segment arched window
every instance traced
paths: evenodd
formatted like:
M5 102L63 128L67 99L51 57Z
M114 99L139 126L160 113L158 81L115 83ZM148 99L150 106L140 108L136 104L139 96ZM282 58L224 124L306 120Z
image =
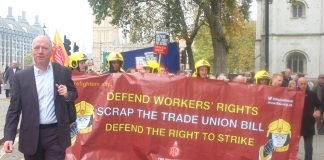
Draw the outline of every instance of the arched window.
M298 1L292 4L292 17L295 18L300 18L305 17L305 12L306 14L305 8L306 10L305 4L299 1Z
M301 72L302 73L306 73L307 68L305 67L307 67L307 63L306 58L302 53L296 52L292 52L294 53L290 53L287 57L286 64L286 68L290 68L291 69L293 73L297 73Z

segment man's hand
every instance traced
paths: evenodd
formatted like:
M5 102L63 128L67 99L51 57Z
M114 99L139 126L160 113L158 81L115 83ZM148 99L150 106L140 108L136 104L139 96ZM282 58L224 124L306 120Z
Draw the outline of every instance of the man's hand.
M57 90L59 94L59 95L64 96L65 99L69 98L68 97L67 87L64 85L55 84L57 88Z
M314 110L313 117L317 119L318 118L320 118L321 114L320 110L316 110L315 112Z
M3 148L6 154L7 153L12 153L13 149L13 141L5 141L3 147Z

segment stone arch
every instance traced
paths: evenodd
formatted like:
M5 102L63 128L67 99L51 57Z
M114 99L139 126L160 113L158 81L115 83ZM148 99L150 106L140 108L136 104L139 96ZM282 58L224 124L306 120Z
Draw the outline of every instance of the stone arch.
M299 73L297 72L307 73L307 65L310 60L309 56L304 52L299 50L293 50L288 52L284 55L283 60L284 63L286 68L290 68L291 69L293 73Z

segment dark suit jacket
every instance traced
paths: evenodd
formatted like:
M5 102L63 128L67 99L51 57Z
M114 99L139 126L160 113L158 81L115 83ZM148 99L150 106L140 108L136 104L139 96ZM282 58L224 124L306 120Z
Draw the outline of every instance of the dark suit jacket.
M14 140L17 132L17 128L20 116L22 113L21 125L20 123L19 146L19 150L23 153L29 155L36 153L37 146L39 139L39 117L40 117L38 97L34 73L34 67L30 67L30 68L15 73L13 80L12 95L9 108L7 113L5 126L4 131L4 136L5 140ZM71 78L71 71L67 68L60 65L56 63L52 63L54 76L54 83L66 85L68 90L68 96L67 100L62 96L59 95L55 86L53 83L54 91L54 95L55 113L57 118L58 124L58 135L59 141L62 147L66 148L71 145L70 134L68 107L75 107L71 105L77 97L77 92L73 82Z
M311 136L315 134L315 126L314 128L315 123L315 119L313 116L314 111L315 109L319 109L320 105L321 105L315 93L309 90L306 90L305 95L304 109L303 113L301 129L301 136Z
M12 67L11 67L9 68L8 69L5 73L4 83L8 83L6 82L9 81L9 84L12 85L12 82L14 75L16 73L18 73L16 72L20 70L17 66L16 71L15 73L14 72Z

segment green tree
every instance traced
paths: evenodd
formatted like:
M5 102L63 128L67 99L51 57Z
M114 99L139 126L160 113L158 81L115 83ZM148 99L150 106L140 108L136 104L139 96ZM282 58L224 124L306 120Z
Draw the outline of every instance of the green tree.
M191 46L196 35L201 25L205 23L209 26L210 32L212 36L212 42L214 57L214 69L216 73L227 72L227 58L228 43L226 37L226 32L230 34L232 30L239 29L245 17L249 17L249 12L243 10L248 10L251 0L240 0L241 4L236 0L195 0L191 1L183 0L144 0L140 1L132 0L88 0L90 5L93 9L93 13L96 17L96 23L100 24L101 20L105 19L107 16L112 17L112 24L120 27L124 29L125 34L129 34L130 38L132 42L151 42L154 37L155 31L169 31L174 39L185 39L186 43L186 47L189 59L190 68L194 69L194 63Z
M237 36L230 37L229 40L230 45L228 55L228 63L229 71L232 72L241 72L253 70L254 66L254 62L255 42L255 35L256 29L254 20L250 22L245 22L245 23L242 30L241 29L241 34Z
M228 55L227 59L228 65L228 69L230 73L237 72L248 71L254 69L254 62L255 40L255 21L245 22L241 30L237 31L236 34L232 33L227 35L228 47ZM214 56L213 53L213 48L211 40L211 34L208 26L203 25L200 29L197 35L193 45L194 51L194 56L195 60L203 59L207 59L211 63L212 67L215 65L212 60ZM214 72L214 70L211 71Z
M195 61L202 59L204 59L208 60L211 64L213 67L213 57L214 57L213 53L213 49L211 40L211 36L209 27L207 25L203 25L198 32L198 33L195 39L193 46L194 53L194 57ZM213 70L212 71L213 73Z
M26 53L24 56L24 66L29 66L33 64L33 58L31 53Z
M125 34L128 34L132 42L140 42L144 43L153 42L155 35L155 31L169 31L174 40L184 39L186 42L186 48L188 55L190 67L192 70L194 67L194 63L191 46L198 31L202 23L202 13L200 7L191 1L181 0L148 0L138 1L134 0L130 1L126 0L88 0L91 7L96 18L96 23L100 24L101 20L103 20L108 16L112 18L112 24L119 27L123 28Z
M227 62L227 54L229 45L228 43L227 36L235 32L241 28L242 24L244 21L244 17L249 18L249 12L243 11L241 10L250 8L246 5L242 8L239 7L243 5L238 3L238 0L194 0L194 2L200 6L204 14L207 23L210 29L214 58L213 62L214 64L213 69L216 74L223 73L228 73ZM249 3L249 1L244 1L244 0L240 2L244 2Z

